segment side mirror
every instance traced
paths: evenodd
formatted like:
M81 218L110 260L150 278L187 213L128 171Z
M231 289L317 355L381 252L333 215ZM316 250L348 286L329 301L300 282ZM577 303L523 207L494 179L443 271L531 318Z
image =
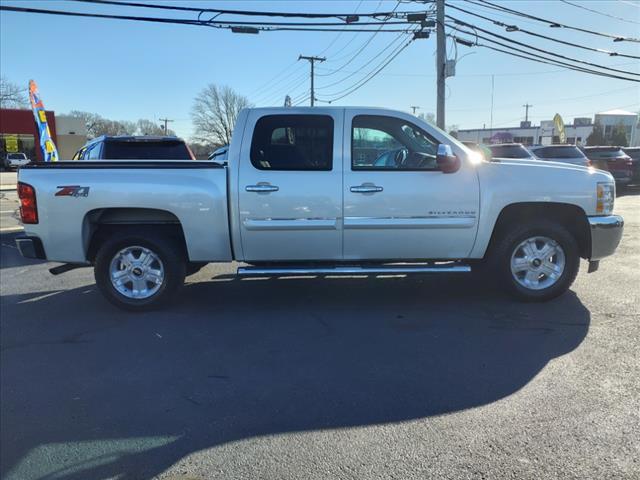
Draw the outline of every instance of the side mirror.
M454 173L459 170L460 166L460 161L457 156L454 155L450 146L446 144L439 144L436 157L436 161L439 168L443 173Z

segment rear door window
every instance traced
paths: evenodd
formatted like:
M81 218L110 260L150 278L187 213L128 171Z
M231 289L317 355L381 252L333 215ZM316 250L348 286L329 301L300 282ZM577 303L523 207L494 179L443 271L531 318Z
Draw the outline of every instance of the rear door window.
M252 165L259 170L331 170L333 165L333 145L334 123L332 117L325 115L269 115L261 118L257 121L252 138L250 156Z

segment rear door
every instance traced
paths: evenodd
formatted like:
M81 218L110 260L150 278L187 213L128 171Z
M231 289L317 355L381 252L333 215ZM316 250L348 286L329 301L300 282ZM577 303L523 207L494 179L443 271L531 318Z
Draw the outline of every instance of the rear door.
M244 260L251 261L339 260L342 256L342 145L343 109L322 110L315 113L306 110L284 114L268 114L263 110L253 110L249 113L241 147L238 182L240 234Z
M476 170L464 160L458 172L445 174L437 168L436 155L439 141L414 123L415 119L408 115L369 115L365 109L362 114L347 109L345 114L344 181L344 260L363 260L456 259L465 257L470 253L475 239L479 209L479 184Z

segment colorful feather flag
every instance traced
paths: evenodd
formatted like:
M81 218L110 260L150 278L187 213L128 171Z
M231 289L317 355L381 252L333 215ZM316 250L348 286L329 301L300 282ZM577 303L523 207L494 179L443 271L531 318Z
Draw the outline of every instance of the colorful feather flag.
M58 161L58 154L57 149L52 139L46 116L45 109L36 84L34 80L29 80L29 97L35 120L38 128L40 144L43 154L43 158L45 162Z

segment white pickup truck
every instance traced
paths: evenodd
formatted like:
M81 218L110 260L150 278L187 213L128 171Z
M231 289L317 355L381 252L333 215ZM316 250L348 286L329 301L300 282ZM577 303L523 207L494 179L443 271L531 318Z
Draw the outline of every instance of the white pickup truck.
M548 300L568 290L578 273L580 256L589 260L589 272L597 269L599 260L615 252L622 234L623 218L612 214L615 196L615 182L608 172L565 164L527 160L485 161L454 138L409 114L381 109L332 107L324 108L273 108L245 109L239 114L225 163L190 161L69 161L25 166L19 172L19 192L25 235L16 241L22 255L67 263L51 270L56 274L79 265L94 265L97 285L108 300L125 309L140 310L154 307L170 298L182 285L186 276L209 262L242 261L238 275L309 275L468 272L478 267L500 280L508 291L525 300Z

